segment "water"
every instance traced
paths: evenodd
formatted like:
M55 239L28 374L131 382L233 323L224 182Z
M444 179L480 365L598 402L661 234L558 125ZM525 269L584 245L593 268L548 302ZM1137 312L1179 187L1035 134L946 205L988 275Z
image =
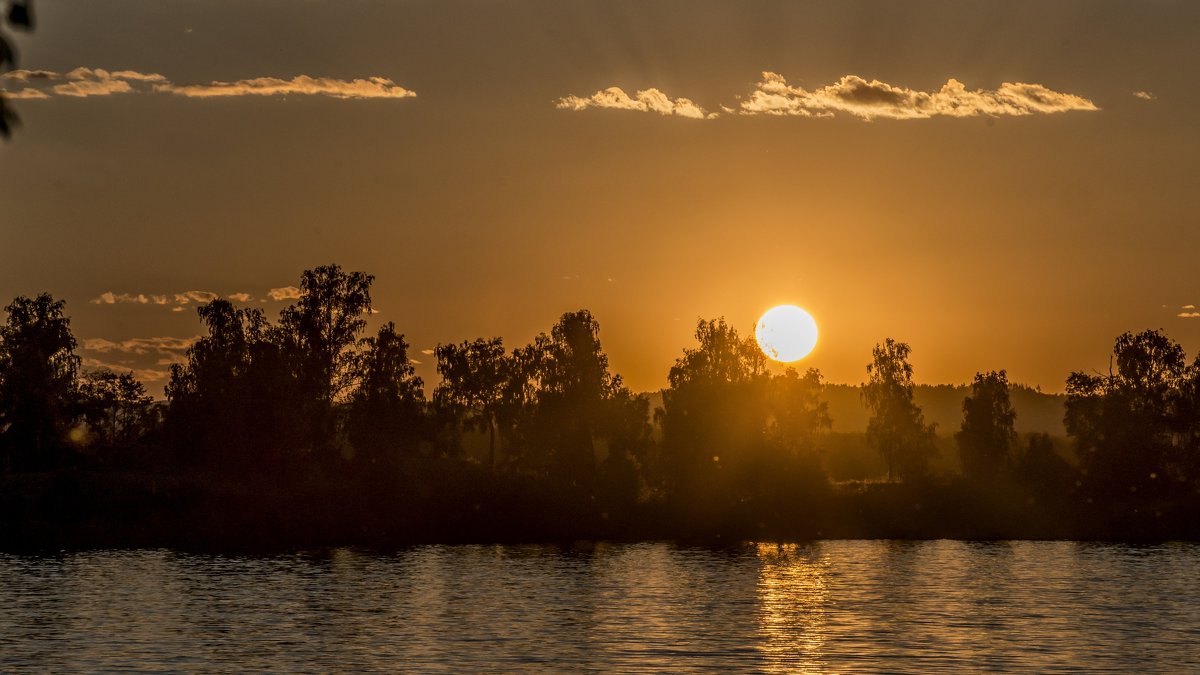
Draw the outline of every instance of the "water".
M258 669L280 671L599 671L910 672L991 670L1173 672L1200 671L1200 546L1185 543L1147 547L1059 542L1006 543L837 541L800 545L750 545L730 550L691 549L663 543L561 547L420 547L386 555L343 550L317 555L225 557L158 551L104 551L36 557L0 555L0 671Z

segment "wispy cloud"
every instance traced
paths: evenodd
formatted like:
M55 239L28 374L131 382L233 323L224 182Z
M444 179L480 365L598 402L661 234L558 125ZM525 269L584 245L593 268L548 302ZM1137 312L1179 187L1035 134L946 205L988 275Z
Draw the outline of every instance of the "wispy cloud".
M1151 92L1145 91L1135 91L1132 95L1137 98L1144 100L1154 100L1157 98L1156 95Z
M170 302L166 295L154 295L122 293L118 295L110 291L104 293L90 301L93 304L103 304L107 305L118 304L147 304L164 305Z
M59 96L80 98L137 93L161 93L190 98L253 96L284 96L288 95L321 96L342 99L397 99L414 97L417 93L383 77L358 78L349 80L301 75L288 79L273 77L260 77L229 82L218 81L193 84L178 84L157 73L143 73L129 70L113 71L81 67L64 73L45 70L14 70L0 76L1 92L8 98L43 99ZM20 85L8 92L8 83Z
M1078 95L1055 91L1041 84L1004 82L996 89L969 89L960 81L951 78L937 91L923 91L867 79L856 75L846 75L833 84L812 89L790 85L781 74L763 71L761 80L750 94L739 101L736 107L720 106L729 114L792 116L821 118L844 114L863 119L925 119L933 117L1020 116L1075 111L1094 111L1099 109L1092 101ZM610 87L586 97L570 95L554 101L557 108L577 111L595 108L630 110L696 119L710 119L718 116L717 112L709 112L691 99L670 97L657 88L640 90L632 97L619 87Z
M102 338L91 338L83 340L80 346L82 350L96 353L107 354L115 353L133 355L157 354L162 355L177 355L183 353L198 340L200 336L184 337L163 337L132 338L127 340L115 341Z
M219 294L209 291L192 290L174 294L174 299L177 304L181 305L185 305L191 302L198 304L206 304L221 297Z
M136 293L107 291L90 300L90 304L103 305L114 305L125 304L170 306L174 312L184 311L184 306L192 304L205 304L222 297L234 302L249 303L256 301L255 295L247 292L237 292L224 295L205 290L189 290L180 292L159 294L151 293ZM298 299L303 295L301 289L295 286L272 288L258 301L262 302ZM374 308L372 314L379 313Z
M82 98L97 96L106 96L133 92L135 85L147 85L166 82L166 78L159 74L130 71L113 71L80 67L65 73L43 70L15 70L4 74L0 80L10 80L24 84L24 98L47 98L52 95Z
M380 77L346 80L301 75L288 80L271 77L262 77L231 82L214 82L207 84L187 85L164 84L155 86L154 90L192 98L245 96L318 95L342 99L389 98L393 99L414 97L417 93L396 84L392 80Z
M1190 312L1181 312L1177 314L1177 317L1182 318L1200 318L1200 312L1196 311Z
M740 103L737 111L743 114L758 114L811 117L828 117L842 113L868 120L880 118L893 119L924 119L936 116L960 117L983 116L1018 116L1075 111L1094 111L1099 109L1091 100L1072 94L1054 91L1041 84L1019 83L1003 83L995 90L970 90L958 80L950 79L938 91L928 92L893 85L852 75L844 76L834 84L810 90L788 84L783 76L772 72L764 72L754 91Z
M663 115L676 116L693 119L706 119L716 117L718 113L710 113L688 98L671 98L656 87L637 91L635 96L631 97L621 87L610 87L586 97L568 96L558 99L555 103L557 108L579 111L591 108L600 108L652 112Z
M301 297L301 289L295 286L287 286L279 288L273 288L268 291L268 296L271 300L280 301L290 299L297 299Z
M185 305L190 303L205 304L221 296L211 291L190 290L178 293L166 294L128 293L116 293L109 291L103 293L89 301L91 304L106 305L127 304L150 305Z

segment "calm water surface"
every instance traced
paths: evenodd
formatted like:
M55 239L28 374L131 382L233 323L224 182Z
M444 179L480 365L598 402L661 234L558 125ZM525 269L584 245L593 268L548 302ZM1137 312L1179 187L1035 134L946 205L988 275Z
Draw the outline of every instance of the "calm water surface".
M799 545L752 545L730 550L691 549L663 543L574 547L420 547L385 556L342 549L325 554L270 557L220 557L160 551L87 552L50 557L0 555L0 671L261 669L279 671L610 671L906 672L998 670L1160 672L1200 672L1200 546L1185 543L1142 547L1062 542L1001 543L838 541Z

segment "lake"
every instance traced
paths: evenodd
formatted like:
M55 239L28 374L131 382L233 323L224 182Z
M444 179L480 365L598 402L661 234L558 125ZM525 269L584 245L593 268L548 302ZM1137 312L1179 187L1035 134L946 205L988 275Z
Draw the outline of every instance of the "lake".
M660 543L557 546L425 546L384 554L352 550L265 557L229 557L156 550L78 552L47 556L0 555L0 671L257 669L281 671L601 671L906 672L1004 670L1042 671L1200 671L1200 544L1137 546L1071 542L829 541L795 545L753 544L719 550Z

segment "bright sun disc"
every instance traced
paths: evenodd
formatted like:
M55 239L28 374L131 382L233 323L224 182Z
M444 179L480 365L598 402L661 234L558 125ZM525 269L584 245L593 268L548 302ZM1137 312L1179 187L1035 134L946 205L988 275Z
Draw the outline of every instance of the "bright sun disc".
M808 356L816 346L818 335L817 323L808 312L796 305L781 305L768 310L758 321L755 332L756 339L764 354L774 360L782 362L793 362Z

